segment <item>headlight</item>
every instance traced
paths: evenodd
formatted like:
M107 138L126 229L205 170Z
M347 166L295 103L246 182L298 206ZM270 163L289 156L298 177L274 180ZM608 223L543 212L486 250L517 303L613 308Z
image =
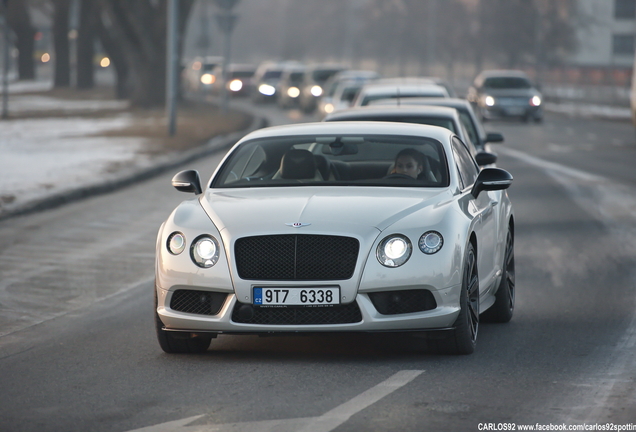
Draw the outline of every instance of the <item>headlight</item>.
M530 100L530 105L535 107L540 106L542 102L540 97L535 95Z
M275 87L268 84L261 84L258 89L260 93L266 96L272 96L274 95L276 91Z
M442 248L443 244L443 238L441 234L435 231L428 231L421 236L419 240L418 245L421 251L426 254L433 254L437 252Z
M412 250L412 245L407 237L400 235L392 235L385 238L377 247L376 254L378 261L383 265L387 267L398 267L404 264L410 258Z
M243 82L237 78L229 83L229 89L232 91L237 92L241 90L243 86Z
M186 243L185 238L183 234L179 232L174 232L167 238L167 248L170 253L174 255L178 255L184 251Z
M310 91L313 96L318 97L322 95L323 91L323 90L320 86L316 85L314 85L311 89Z
M485 105L491 107L495 105L495 98L491 96L486 96L484 99L484 101Z
M210 85L214 83L216 79L217 78L213 75L208 73L204 74L203 74L200 79L201 83L205 85Z
M297 98L300 94L300 90L296 87L290 87L287 92L288 96L292 98Z
M332 113L334 110L334 105L330 103L326 103L324 107L324 111L327 113Z
M197 238L193 243L190 250L193 262L198 266L204 268L209 268L215 265L218 260L220 251L219 250L219 245L216 239L208 235L204 235Z

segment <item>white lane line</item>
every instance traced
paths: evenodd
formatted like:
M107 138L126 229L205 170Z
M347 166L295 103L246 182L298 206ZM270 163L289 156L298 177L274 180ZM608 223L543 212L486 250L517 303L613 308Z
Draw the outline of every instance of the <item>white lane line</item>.
M377 385L324 414L320 417L273 420L211 425L188 425L205 416L200 415L134 430L128 432L330 432L347 421L352 416L373 404L407 384L424 372L423 370L402 370Z
M348 420L353 415L373 404L411 381L425 371L420 370L405 370L397 373L390 378L339 406L316 418L299 432L327 432L331 431Z
M580 170L546 160L535 157L523 152L509 148L502 148L497 148L497 151L509 156L522 160L528 164L547 170L551 170L568 175L573 178L580 180L599 183L608 180L604 177L596 175Z

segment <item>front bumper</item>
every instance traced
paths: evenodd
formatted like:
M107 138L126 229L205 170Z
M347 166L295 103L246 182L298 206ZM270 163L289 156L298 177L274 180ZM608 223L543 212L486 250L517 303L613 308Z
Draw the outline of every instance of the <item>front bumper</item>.
M505 105L496 105L492 106L482 106L480 110L482 117L489 119L514 117L539 119L543 117L543 110L542 106L519 106L513 105L509 106Z
M406 331L444 329L452 326L459 312L459 301L461 285L439 290L418 290L428 292L432 299L431 308L423 306L420 311L412 312L408 310L409 306L401 313L400 308L387 311L385 307L378 307L378 293L359 293L353 303L330 308L263 308L239 302L233 293L221 294L221 302L210 311L199 313L193 313L176 310L171 307L173 295L176 291L163 289L156 287L158 298L157 312L166 330L174 331L249 334L304 332L310 333L325 332L361 332ZM395 293L418 292L416 290L394 291Z

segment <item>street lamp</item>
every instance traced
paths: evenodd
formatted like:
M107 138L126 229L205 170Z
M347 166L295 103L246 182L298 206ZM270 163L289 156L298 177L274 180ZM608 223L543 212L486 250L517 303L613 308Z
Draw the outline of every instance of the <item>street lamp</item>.
M9 116L8 107L8 80L10 56L9 55L9 40L10 36L8 18L8 0L0 0L0 22L0 27L2 27L3 33L3 62L2 91L2 107L1 118L6 120Z
M178 24L179 0L168 0L167 23L167 45L166 67L167 71L166 76L166 114L168 125L168 132L170 136L174 136L176 132L176 109L178 82L178 72L179 68L178 61Z
M222 11L222 12L216 15L217 21L221 30L225 37L224 50L223 70L222 105L222 112L227 114L228 110L229 100L228 78L228 66L230 62L231 50L231 34L238 18L237 14L232 14L232 10L240 0L214 0L216 4Z

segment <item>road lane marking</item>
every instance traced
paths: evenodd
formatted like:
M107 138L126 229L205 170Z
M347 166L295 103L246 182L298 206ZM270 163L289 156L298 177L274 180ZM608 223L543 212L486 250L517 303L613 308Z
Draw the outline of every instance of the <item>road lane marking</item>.
M420 370L405 370L397 373L385 381L366 391L358 396L326 413L322 416L317 418L299 432L327 432L331 431L348 420L351 416L373 404L399 388L407 384L424 372Z
M330 432L347 421L354 415L382 399L410 382L423 373L425 370L402 370L375 386L318 417L272 420L214 425L188 425L205 416L200 415L134 430L128 432Z

